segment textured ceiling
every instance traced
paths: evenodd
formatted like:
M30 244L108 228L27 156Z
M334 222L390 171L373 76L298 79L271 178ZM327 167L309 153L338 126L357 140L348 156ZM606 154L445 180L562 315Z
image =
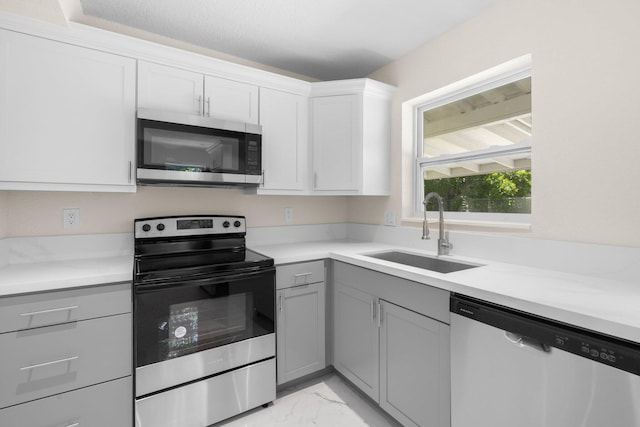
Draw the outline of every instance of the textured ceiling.
M374 71L412 51L442 33L471 18L500 0L79 0L85 15L135 28L317 79L328 80L365 77Z

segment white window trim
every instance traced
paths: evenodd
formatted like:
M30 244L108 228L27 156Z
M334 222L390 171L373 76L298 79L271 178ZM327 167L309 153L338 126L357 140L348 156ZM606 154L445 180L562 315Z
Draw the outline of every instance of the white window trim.
M422 204L424 195L423 190L424 185L421 168L422 152L422 144L417 143L418 137L422 135L423 122L421 118L424 111L432 109L530 76L532 72L532 57L528 54L475 75L446 86L403 103L403 116L410 113L411 121L411 143L413 147L413 180L411 217L418 218L423 216ZM453 220L458 220L462 223L471 224L475 223L485 225L490 222L522 224L528 224L531 220L531 214L479 213L470 213L448 212L447 217ZM408 131L406 117L402 117L404 128ZM434 213L427 213L428 217L435 217Z

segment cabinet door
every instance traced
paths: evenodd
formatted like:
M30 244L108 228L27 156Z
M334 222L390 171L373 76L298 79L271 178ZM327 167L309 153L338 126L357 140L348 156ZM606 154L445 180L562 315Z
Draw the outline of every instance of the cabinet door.
M204 78L202 74L148 62L138 61L138 107L164 111L168 111L189 114L202 115L204 102L203 96Z
M350 190L355 191L360 188L360 145L361 135L362 112L360 97L355 95L321 97L312 99L312 125L313 165L313 190Z
M433 427L450 425L449 346L449 326L388 302L382 300L380 339L380 406L405 426Z
M255 124L259 124L258 115L258 87L253 85L238 82L221 78L210 76L205 76L204 90L205 108L205 115L217 118Z
M306 154L306 133L307 111L305 100L302 96L265 88L260 88L260 123L263 131L262 140L263 154L264 182L263 189L270 190L302 190L304 185L304 178Z
M325 368L325 283L315 283L313 284L289 288L278 291L277 346L277 369L278 385Z
M376 311L377 301L375 297L336 282L334 290L334 367L361 390L378 403L379 397L379 338Z
M64 185L75 185L74 189L82 189L82 185L126 186L114 191L132 191L135 187L132 177L135 137L135 60L128 58L8 31L0 31L0 182L0 188L21 189L50 189L47 185L56 184L65 189Z

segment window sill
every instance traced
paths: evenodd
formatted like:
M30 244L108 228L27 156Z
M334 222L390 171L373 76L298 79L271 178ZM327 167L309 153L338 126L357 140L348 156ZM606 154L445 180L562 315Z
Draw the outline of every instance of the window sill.
M445 212L445 224L449 229L449 226L457 230L487 231L520 232L530 232L532 229L531 224L527 222L517 222L477 220L448 219ZM408 217L406 218L402 218L403 225L414 226L422 225L423 221L423 217ZM427 215L429 216L427 218L430 226L438 222L438 216Z

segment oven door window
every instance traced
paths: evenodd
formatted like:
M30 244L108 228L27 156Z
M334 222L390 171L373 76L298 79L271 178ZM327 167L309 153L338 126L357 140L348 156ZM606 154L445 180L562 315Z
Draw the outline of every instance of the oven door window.
M136 343L136 366L138 367L229 344L274 332L274 302L275 286L273 270L255 275L227 280L218 278L204 281L207 283L185 281L147 291L142 285L136 289L135 303Z
M140 167L154 169L170 170L190 172L235 173L240 173L244 172L242 164L244 138L234 132L205 129L206 133L190 132L194 127L182 127L178 125L166 125L167 129L160 127L146 127L142 129L141 139Z

